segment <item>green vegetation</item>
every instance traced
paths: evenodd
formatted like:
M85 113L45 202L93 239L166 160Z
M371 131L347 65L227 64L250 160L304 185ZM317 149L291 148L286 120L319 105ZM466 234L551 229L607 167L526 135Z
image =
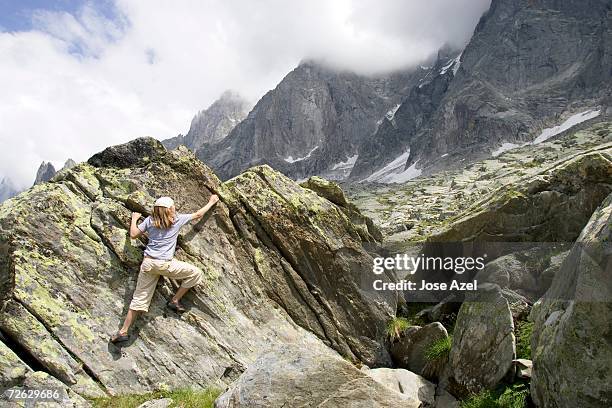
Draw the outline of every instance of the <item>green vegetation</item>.
M447 358L450 352L452 344L452 336L448 336L438 340L430 345L425 352L425 358L430 361L434 361Z
M494 391L484 391L478 394L472 396L461 402L460 408L525 408L527 405L527 398L529 394L529 386L525 383L518 383L510 386L498 389Z
M519 321L516 325L515 333L516 339L516 346L517 358L527 359L531 359L531 344L530 344L534 323L526 321Z
M154 399L167 398L172 398L171 408L212 408L217 397L221 394L221 390L212 387L198 390L190 389L186 389L170 391L161 391L145 394L136 394L111 397L97 398L90 401L95 408L133 408L137 407L143 403Z
M406 318L410 324L410 326L423 325L427 323L426 321L416 315L423 310L431 307L435 305L435 303L408 302L401 304L398 308L397 315ZM409 275L405 279L409 280L413 276Z
M388 338L392 341L400 338L402 333L402 332L412 325L410 323L407 318L401 317L394 317L388 324L386 329Z

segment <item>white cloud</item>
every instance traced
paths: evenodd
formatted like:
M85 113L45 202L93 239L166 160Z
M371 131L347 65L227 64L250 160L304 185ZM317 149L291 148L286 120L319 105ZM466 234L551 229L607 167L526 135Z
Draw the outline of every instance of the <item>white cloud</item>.
M0 177L7 175L23 188L33 181L37 166L43 160L49 160L59 167L68 156L80 162L110 144L120 143L147 134L161 139L186 132L193 114L212 103L226 88L235 89L254 101L276 85L302 58L311 57L325 60L333 65L366 73L395 69L420 62L447 41L461 46L469 37L479 17L491 0L434 0L426 3L397 0L340 0L284 1L280 0L238 1L215 0L170 2L162 0L116 0L119 19L109 20L90 3L74 14L38 10L32 16L33 30L26 32L0 32Z

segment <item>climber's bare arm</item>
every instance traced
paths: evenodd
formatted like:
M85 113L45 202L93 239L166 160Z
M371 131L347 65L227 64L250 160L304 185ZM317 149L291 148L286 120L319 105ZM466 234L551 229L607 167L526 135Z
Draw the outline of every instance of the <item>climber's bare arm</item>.
M192 214L192 220L200 220L206 213L211 207L219 201L219 199L217 195L213 194L210 198L209 202L203 207L201 208L196 212Z
M132 216L130 228L130 236L132 239L136 239L143 235L143 231L140 230L137 226L137 222L140 217L141 217L141 213L135 212L131 214L133 215Z

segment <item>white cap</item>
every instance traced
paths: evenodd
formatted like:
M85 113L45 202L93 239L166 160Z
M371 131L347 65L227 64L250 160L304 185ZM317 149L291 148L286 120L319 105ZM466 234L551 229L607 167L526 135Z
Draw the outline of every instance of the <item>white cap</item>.
M154 206L157 206L169 208L173 206L174 205L174 201L169 197L159 197L155 202Z

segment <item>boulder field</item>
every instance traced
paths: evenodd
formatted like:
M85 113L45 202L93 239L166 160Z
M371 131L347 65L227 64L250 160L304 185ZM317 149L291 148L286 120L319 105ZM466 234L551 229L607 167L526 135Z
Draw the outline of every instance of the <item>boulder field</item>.
M598 126L603 142L497 187L443 223L418 244L425 250L441 242L516 244L496 252L477 276L481 291L464 297L448 297L415 313L405 294L371 291L373 279L395 280L394 274L373 275L373 257L390 255L387 237L345 194L337 184L315 176L300 184L265 165L253 167L224 182L184 147L169 151L150 137L111 147L0 205L0 391L13 386L52 386L62 390L60 406L87 407L91 398L178 388L215 386L224 390L215 403L217 408L302 406L337 407L459 407L459 401L519 384L517 395L538 407L611 406L611 258L612 158L608 126ZM137 321L129 341L120 348L107 341L120 326L131 299L146 239L129 239L129 216L134 210L147 215L156 196L172 195L180 213L193 212L205 204L213 193L221 199L203 219L181 231L175 256L203 269L205 281L184 298L189 311L180 316L164 308L178 282L161 278L149 311Z

